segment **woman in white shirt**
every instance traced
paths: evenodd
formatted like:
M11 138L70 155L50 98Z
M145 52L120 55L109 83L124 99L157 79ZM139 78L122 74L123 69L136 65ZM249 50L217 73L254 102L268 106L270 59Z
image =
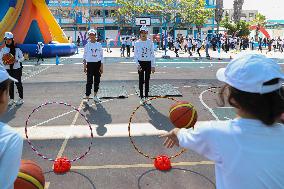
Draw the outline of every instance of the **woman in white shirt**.
M14 82L11 82L9 91L10 99L8 105L14 105L12 104L18 105L22 105L24 102L23 98L23 94L22 75L22 63L20 62L24 61L24 57L22 52L18 47L17 49L14 43L14 37L12 33L10 32L6 32L4 38L5 43L5 47L1 50L0 55L0 62L4 65L6 69L9 74L10 75L18 81L15 83L17 87L19 95L19 98L16 102L14 99ZM8 53L12 54L14 56L15 60L13 64L6 64L3 60L3 56Z

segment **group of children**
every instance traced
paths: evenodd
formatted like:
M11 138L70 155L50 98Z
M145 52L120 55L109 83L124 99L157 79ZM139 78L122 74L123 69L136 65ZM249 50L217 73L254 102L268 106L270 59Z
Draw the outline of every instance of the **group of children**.
M218 189L249 189L253 188L262 189L284 189L284 127L281 123L281 116L284 111L284 92L282 86L284 78L281 68L276 62L261 55L245 55L235 59L224 68L219 69L216 75L219 80L225 83L224 87L220 90L220 98L222 103L228 102L231 106L235 107L238 117L232 120L221 122L213 121L198 125L193 129L175 129L163 135L166 139L164 145L171 148L175 145L193 150L213 161L215 166L216 185ZM20 136L5 123L0 123L0 189L12 189L19 170L23 142ZM5 40L6 47L1 50L0 61L5 53L12 53L16 58L14 65L0 65L0 114L3 115L7 109L12 85L14 81L21 92L19 72L22 56L20 50L14 46L12 33L6 33ZM140 28L140 40L135 43L135 60L139 76L139 84L141 103L148 97L150 74L155 72L154 44L147 38L148 30L145 26ZM89 101L93 82L94 88L95 101L100 102L96 95L99 88L100 78L103 73L103 52L101 44L96 41L96 30L89 30L90 40L84 50L84 71L87 75L86 94L86 102ZM143 93L143 86L145 82L145 93Z

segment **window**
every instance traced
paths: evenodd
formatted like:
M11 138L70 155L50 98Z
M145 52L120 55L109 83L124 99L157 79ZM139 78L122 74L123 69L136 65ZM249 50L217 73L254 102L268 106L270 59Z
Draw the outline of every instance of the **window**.
M254 17L254 13L249 13L249 17Z

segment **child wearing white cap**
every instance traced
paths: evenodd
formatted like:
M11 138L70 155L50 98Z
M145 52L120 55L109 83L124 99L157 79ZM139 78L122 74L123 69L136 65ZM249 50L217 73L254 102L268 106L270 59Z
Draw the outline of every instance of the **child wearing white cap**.
M8 104L10 105L17 104L15 105L20 105L24 103L23 98L23 87L21 79L22 75L22 63L20 62L24 61L24 57L22 52L18 47L17 49L14 43L14 37L12 33L10 32L5 32L4 40L5 42L5 46L2 50L1 48L0 57L0 63L5 66L5 67L7 71L12 77L16 78L18 82L15 82L16 85L18 90L19 95L19 99L16 101L14 101L14 82L11 82L10 87L9 96L10 94L10 100ZM3 60L3 56L8 53L12 54L16 61L11 64L6 64Z
M4 123L0 122L0 189L10 189L14 188L14 183L17 177L19 170L20 166L20 162L22 154L23 140L22 138L16 131L12 130L10 126ZM5 69L0 64L0 116L6 112L8 104L9 98L9 87L11 82L16 82L15 78L11 78Z
M234 60L225 68L221 68L217 73L217 78L221 81L225 82L225 86L220 90L220 98L222 103L228 101L236 110L238 117L232 120L220 122L221 121L213 121L202 124L198 124L194 129L175 129L162 136L167 137L164 145L171 148L175 145L185 148L193 150L211 160L215 163L216 189L268 189L266 188L280 189L284 188L284 125L280 123L281 114L284 112L284 92L282 85L284 78L281 68L276 62L261 55L245 55L239 57Z
M138 71L139 77L139 81L140 99L141 97L140 104L144 104L145 100L147 100L149 91L149 84L151 72L154 73L155 71L155 64L154 43L148 39L147 38L148 33L148 29L145 25L140 28L140 40L139 40L135 43L134 52L134 59L136 63ZM143 92L143 85L145 82L145 95ZM148 104L150 104L150 101L147 101Z
M103 73L103 51L101 43L97 42L96 39L96 33L94 29L92 29L88 31L89 38L89 42L85 45L84 50L83 61L84 67L84 71L87 75L86 93L85 102L86 103L90 102L89 101L89 97L91 93L92 88L92 84L94 84L94 101L96 102L100 102L100 100L97 96L97 94L99 87L100 82L100 78Z

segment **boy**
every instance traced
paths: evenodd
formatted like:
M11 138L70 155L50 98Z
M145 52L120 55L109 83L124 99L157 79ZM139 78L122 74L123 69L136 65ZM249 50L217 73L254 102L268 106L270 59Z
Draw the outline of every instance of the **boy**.
M20 165L21 156L22 154L23 140L20 135L11 129L7 124L0 122L0 189L14 189L14 183L17 177L19 171ZM5 69L0 65L0 115L4 114L7 109L9 98L9 86L11 82L18 82L13 78L11 78Z
M94 84L94 101L98 103L101 100L97 97L97 93L99 88L100 80L100 78L103 73L103 51L101 43L97 42L96 39L96 33L94 29L92 29L88 31L88 33L90 41L85 45L84 50L83 60L84 68L84 72L87 73L86 95L85 99L85 103L89 103L89 97L91 93L92 88L92 84Z
M39 60L42 59L40 60L44 61L43 56L43 52L44 44L42 42L38 42L37 47L37 54L38 58L36 66L37 65L39 65Z
M148 34L148 29L145 25L140 28L140 40L139 40L135 43L134 54L134 59L136 63L138 71L139 76L139 80L140 100L140 105L144 104L145 100L147 100L149 91L149 86L150 74L155 72L155 60L154 47L154 43L147 38ZM143 89L143 85L145 82L145 94L144 96ZM150 101L147 101L148 104L150 104Z

